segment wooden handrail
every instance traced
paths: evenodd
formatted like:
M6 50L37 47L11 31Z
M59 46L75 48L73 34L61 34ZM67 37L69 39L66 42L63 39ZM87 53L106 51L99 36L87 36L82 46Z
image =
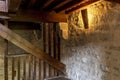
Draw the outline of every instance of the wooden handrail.
M53 58L47 54L37 47L36 47L32 44L17 34L6 27L0 23L0 36L6 39L14 44L27 52L33 55L42 60L46 62L53 67L62 72L65 73L65 65L57 60Z

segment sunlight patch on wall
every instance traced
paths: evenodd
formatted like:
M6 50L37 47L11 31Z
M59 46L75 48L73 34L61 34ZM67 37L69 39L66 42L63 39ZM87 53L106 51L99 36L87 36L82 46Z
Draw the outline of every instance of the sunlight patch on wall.
M68 39L68 23L62 22L59 23L60 29L61 31L62 29L62 36L64 39Z

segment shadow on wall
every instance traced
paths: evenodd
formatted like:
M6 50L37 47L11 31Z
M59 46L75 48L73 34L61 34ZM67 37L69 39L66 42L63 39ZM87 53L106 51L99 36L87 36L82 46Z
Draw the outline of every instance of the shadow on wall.
M90 23L89 24L90 28L86 30L85 31L82 27L83 24L81 19L81 14L80 10L74 12L70 14L69 15L68 21L69 25L69 39L63 42L65 44L63 49L62 60L66 65L67 69L68 77L72 79L73 80L114 80L119 80L120 78L120 55L120 42L119 44L120 36L120 13L120 7L118 3L116 3L103 1L89 6L87 7L89 16L90 15L92 15L92 19L88 19L91 20L93 20L88 22Z

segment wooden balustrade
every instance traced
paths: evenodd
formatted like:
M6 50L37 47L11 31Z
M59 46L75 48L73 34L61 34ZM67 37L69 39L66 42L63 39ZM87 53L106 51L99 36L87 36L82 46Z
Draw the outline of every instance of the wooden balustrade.
M46 78L57 76L62 75L60 74L64 74L64 72L58 69L54 68L55 67L51 65L38 57L35 56L29 53L20 53L18 54L5 54L5 57L7 61L5 61L6 67L5 65L5 70L6 72L4 73L8 75L5 76L5 80L44 80ZM43 49L45 53L43 53L53 57L55 59L59 61L60 61L60 37L56 29L56 23L51 23L50 26L46 27L46 24L42 24L44 25L43 28ZM9 52L7 50L8 44L7 40L5 40L5 49L7 52L5 53ZM11 65L8 65L8 61L12 62L11 63ZM7 67L11 67L11 71L7 69L9 68ZM8 79L8 77L11 77L11 79ZM11 72L11 74L7 74L9 73ZM46 33L47 32L49 33Z

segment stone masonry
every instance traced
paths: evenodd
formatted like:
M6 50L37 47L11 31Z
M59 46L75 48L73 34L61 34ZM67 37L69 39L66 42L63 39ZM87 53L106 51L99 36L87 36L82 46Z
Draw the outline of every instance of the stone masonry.
M120 4L111 2L103 1L101 1L83 8L84 9L87 9L88 13L88 17L89 27L88 29L84 29L83 21L82 20L81 11L82 9L76 10L76 11L69 14L68 21L68 25L69 31L68 29L69 39L65 40L63 40L63 50L62 59L61 59L66 65L68 77L73 80L120 80L120 37Z

